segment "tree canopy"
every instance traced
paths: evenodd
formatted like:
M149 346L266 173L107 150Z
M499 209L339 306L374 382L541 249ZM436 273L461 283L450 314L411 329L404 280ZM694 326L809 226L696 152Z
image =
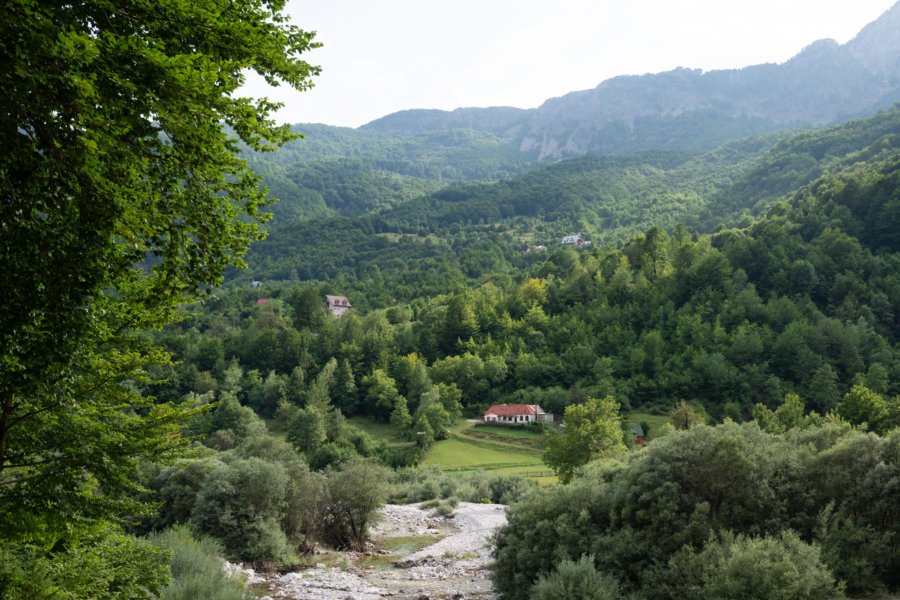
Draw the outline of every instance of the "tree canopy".
M278 104L239 96L248 69L270 81L305 91L319 70L300 56L317 45L312 34L289 23L282 0L162 0L150 3L98 0L59 2L11 0L0 5L0 223L0 263L5 293L0 311L0 530L14 538L37 519L68 519L115 514L118 493L131 487L129 474L137 457L164 457L178 446L177 432L187 408L157 404L142 393L148 364L166 361L166 354L153 350L139 331L171 321L177 304L218 283L228 265L239 265L250 241L261 238L267 192L238 156L240 142L254 150L269 150L293 138L288 128L276 126L270 115Z

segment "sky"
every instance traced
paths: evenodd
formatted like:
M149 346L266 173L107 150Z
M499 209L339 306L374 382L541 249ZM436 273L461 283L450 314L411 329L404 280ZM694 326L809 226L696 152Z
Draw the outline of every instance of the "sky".
M711 70L785 61L814 41L828 37L844 44L894 4L893 0L456 0L289 0L287 10L294 24L315 32L323 47L305 54L306 60L323 68L312 90L300 93L286 87L270 88L259 78L250 76L244 93L283 102L285 106L276 116L283 123L315 123L355 127L385 115L404 109L503 106L530 108L568 92L596 87L601 81L619 75L653 73L684 67Z

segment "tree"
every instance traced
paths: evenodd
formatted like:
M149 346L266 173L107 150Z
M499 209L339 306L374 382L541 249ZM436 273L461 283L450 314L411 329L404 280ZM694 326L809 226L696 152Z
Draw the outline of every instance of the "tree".
M338 470L328 473L324 533L326 540L336 547L359 549L363 548L368 536L368 528L376 516L378 510L386 499L388 473L387 469L369 461L355 459L346 463Z
M370 376L364 377L363 382L363 386L369 386L366 397L369 403L368 409L370 413L383 421L387 421L397 402L401 397L397 389L395 380L388 375L383 369L375 369Z
M897 424L892 422L890 404L884 397L863 385L854 385L837 406L836 413L854 425L866 425L870 430L880 433L884 433Z
M331 398L330 394L335 372L337 368L337 360L332 357L325 365L315 379L311 384L307 393L307 406L315 408L324 414L331 407Z
M808 396L812 407L819 410L823 415L831 410L836 406L840 399L840 393L837 385L838 377L834 370L828 363L824 364L815 371L809 385Z
M669 274L672 270L668 252L669 242L668 236L664 230L657 226L653 226L646 232L642 247L642 253L641 258L642 268L642 272L652 281Z
M395 427L397 431L404 435L408 433L408 430L413 421L408 409L406 399L400 395L395 402L394 408L390 416L390 423Z
M195 533L213 536L221 541L232 559L253 561L280 560L288 550L288 541L280 526L280 521L283 515L288 479L287 473L281 464L252 457L234 461L215 470L205 480L192 511L191 523Z
M447 310L441 333L442 348L446 354L450 354L457 350L460 344L472 338L478 331L471 295L466 292L458 292L451 297L447 306Z
M621 426L620 407L612 396L601 399L590 398L585 404L567 406L563 417L564 431L548 437L545 443L544 461L554 470L563 482L569 481L577 468L599 457L610 456L626 450Z
M706 420L705 415L693 405L683 400L678 402L670 413L670 419L675 428L681 430L685 430L697 425L705 424Z
M40 518L55 531L68 519L121 513L137 458L163 459L179 450L178 428L191 414L182 408L157 404L139 392L147 365L166 361L135 332L171 321L177 305L219 282L227 265L238 265L250 241L261 237L259 207L265 203L265 189L237 155L239 140L255 151L271 148L292 138L288 127L277 127L269 117L276 104L237 95L248 68L270 81L305 90L318 70L299 57L315 46L313 35L290 24L283 14L284 2L165 2L141 4L87 0L76 4L11 0L0 5L0 87L3 91L0 113L0 269L6 281L0 321L0 530L15 537Z
M327 439L325 417L320 410L312 406L297 410L288 426L287 439L297 450L309 455L316 451Z
M357 388L353 371L351 366L348 360L344 359L339 364L331 386L331 395L334 400L335 405L346 413L351 415L355 412L357 404Z
M753 416L762 429L771 433L784 433L792 429L800 429L810 427L822 419L818 414L814 413L805 416L805 405L797 394L788 394L785 398L783 404L773 411L762 404L756 404L753 409Z

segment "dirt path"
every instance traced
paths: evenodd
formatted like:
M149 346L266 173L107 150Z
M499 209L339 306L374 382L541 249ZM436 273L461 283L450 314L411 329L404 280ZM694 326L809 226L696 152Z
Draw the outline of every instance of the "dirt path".
M375 600L387 597L401 599L431 600L444 599L494 599L487 568L491 561L488 537L506 521L505 505L461 503L450 518L438 517L413 505L387 505L382 510L382 520L372 531L377 546L396 547L389 555L383 550L365 555L347 553L345 569L319 567L280 576L263 577L253 576L250 580L256 590L267 590L262 598L302 600ZM429 540L440 540L422 548Z

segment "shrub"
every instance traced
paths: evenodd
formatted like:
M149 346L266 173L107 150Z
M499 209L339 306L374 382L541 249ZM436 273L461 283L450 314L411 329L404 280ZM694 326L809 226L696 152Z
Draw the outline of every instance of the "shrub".
M406 503L415 503L429 500L453 497L468 502L482 502L486 497L490 503L509 504L520 501L537 489L536 483L519 475L489 475L480 471L463 474L448 474L435 467L402 470L397 472L393 479L389 498L391 502Z
M368 536L368 528L377 515L377 511L384 502L387 495L387 482L389 473L385 468L370 461L361 459L354 459L342 465L339 469L328 472L326 476L326 496L324 510L325 517L323 534L324 540L336 548L347 548L360 549L364 546Z
M191 522L196 533L215 537L223 543L230 559L257 562L271 562L285 559L288 551L288 542L279 525L284 510L287 481L286 471L282 465L254 458L238 459L213 471L204 482L192 512Z
M532 589L531 600L617 600L621 598L618 581L613 577L601 573L595 568L593 556L584 556L577 562L567 560L560 563L555 571L547 575L542 575Z
M171 554L171 568L172 580L162 591L160 600L192 600L202 598L221 600L245 600L253 597L244 591L244 583L228 576L224 571L221 545L207 537L195 539L185 527L177 527L150 537L151 541L168 550Z
M151 484L157 492L160 504L156 516L152 521L151 525L153 529L164 529L176 524L188 522L199 492L208 476L216 467L222 465L217 461L201 459L203 460L185 460L174 466L163 469Z
M48 550L46 546L8 541L0 545L0 598L5 600L32 599L91 600L99 598L115 600L145 600L158 594L168 581L167 551L143 539L125 534L116 526L101 522L83 530L74 524L66 537L58 540L54 550Z
M335 443L329 442L322 445L313 452L307 456L310 468L317 471L322 470L328 467L336 467L350 460L355 456L358 456L352 447L341 446Z
M669 559L668 567L653 578L648 586L654 599L703 600L710 598L725 600L824 600L841 596L832 574L820 559L819 549L800 540L794 532L785 531L778 537L751 538L741 535L726 534L719 540L711 540L700 552L687 547Z

